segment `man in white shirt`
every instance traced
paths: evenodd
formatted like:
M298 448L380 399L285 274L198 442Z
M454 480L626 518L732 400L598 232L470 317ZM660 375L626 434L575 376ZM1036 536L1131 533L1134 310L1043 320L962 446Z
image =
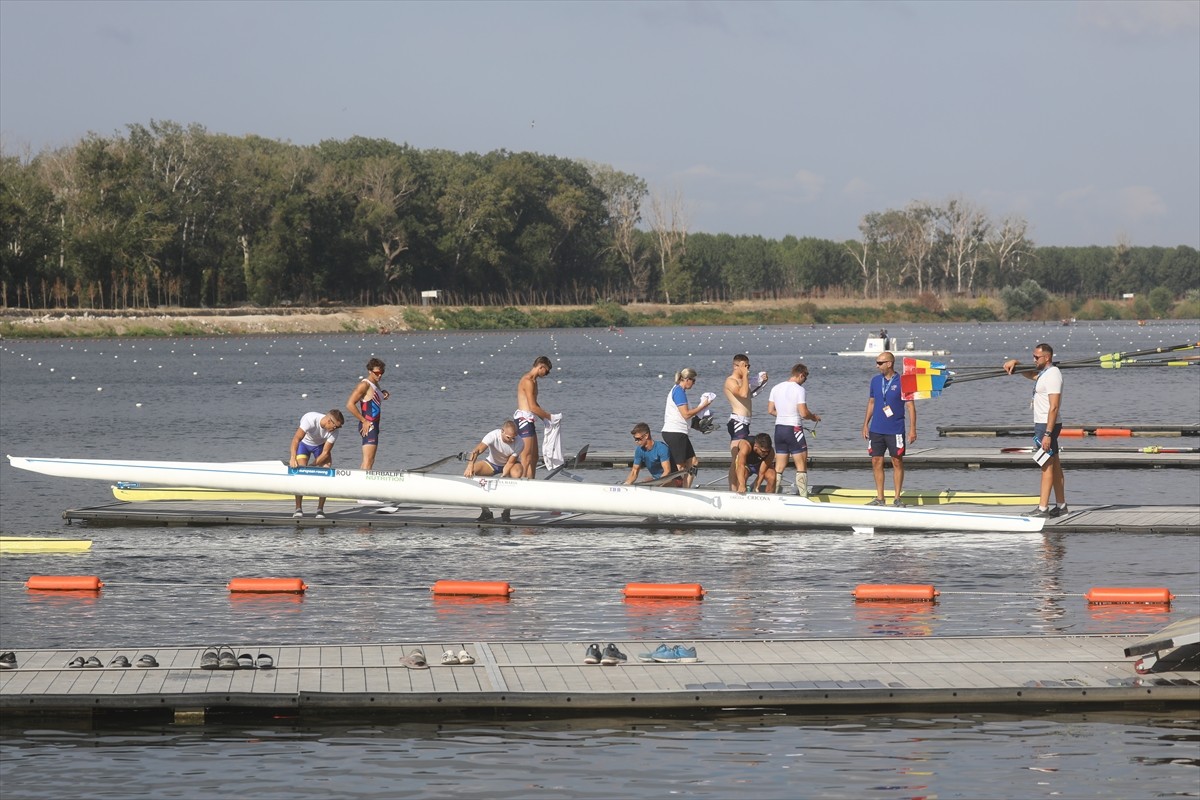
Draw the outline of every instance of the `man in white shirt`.
M1019 373L1036 382L1031 403L1034 414L1034 444L1041 452L1048 453L1049 457L1043 460L1039 457L1041 473L1039 507L1029 514L1038 517L1056 517L1070 513L1065 498L1065 479L1059 455L1059 434L1062 428L1061 405L1063 382L1061 370L1053 364L1053 349L1048 343L1040 343L1033 350L1034 368ZM1020 362L1016 358L1004 362L1004 370L1010 374L1016 374L1015 369ZM1057 501L1053 508L1048 507L1052 488Z
M808 448L802 423L805 419L819 423L821 417L809 410L806 400L806 390L803 385L808 377L808 368L801 362L792 367L790 378L772 387L768 402L768 412L776 418L774 442L776 452L775 467L780 487L789 456L796 467L795 493L801 496L807 496L808 483L807 474L807 454Z
M319 412L308 412L301 417L298 428L292 439L289 451L289 468L309 466L332 467L331 451L336 441L337 431L344 423L344 416L339 410L333 409L323 415ZM303 495L295 495L294 519L303 517L302 505ZM325 497L319 497L315 518L324 519Z
M525 471L520 460L526 441L518 436L518 423L510 419L503 422L501 426L485 435L482 441L470 453L467 466L463 473L465 477L483 476L490 477L521 478ZM476 521L483 522L493 519L493 513L485 506ZM510 510L505 508L500 519L505 522L510 522Z

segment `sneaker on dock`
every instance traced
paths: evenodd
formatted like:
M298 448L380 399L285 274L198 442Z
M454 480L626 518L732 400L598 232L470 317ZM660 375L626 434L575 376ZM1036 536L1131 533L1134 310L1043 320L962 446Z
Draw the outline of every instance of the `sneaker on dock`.
M601 655L600 664L612 666L627 660L627 656L618 649L614 643L609 643L604 649Z
M1052 517L1066 516L1069 512L1069 508L1067 504L1060 505L1062 506L1056 505L1049 510L1049 516Z
M494 516L493 512L486 508L482 508L480 515L476 518L475 522L483 522L492 520Z
M586 664L600 664L602 656L598 644L590 644L585 651L584 662Z
M696 649L693 647L688 647L681 645L676 645L668 649L668 652L662 653L657 649L653 655L653 660L657 662L666 663L694 663L698 661Z
M293 518L302 518L303 516L303 511L299 509L296 509L292 515Z
M1033 518L1048 518L1053 516L1048 508L1045 509L1038 507L1027 513L1026 516Z
M14 652L11 651L0 654L0 669L15 669L17 666L17 660Z
M886 501L879 498L875 498L870 501L865 505L872 506L886 506Z

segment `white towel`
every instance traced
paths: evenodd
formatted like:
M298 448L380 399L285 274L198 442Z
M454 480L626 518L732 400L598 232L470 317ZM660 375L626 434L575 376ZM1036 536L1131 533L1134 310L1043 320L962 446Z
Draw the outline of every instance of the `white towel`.
M554 470L565 463L562 453L562 447L560 435L561 413L552 413L550 419L545 424L542 447L543 463L547 470Z
M712 392L706 392L701 395L700 401L702 404L709 401L710 405L712 401L716 399L716 394ZM711 405L703 409L699 416L702 418L708 417L712 415Z

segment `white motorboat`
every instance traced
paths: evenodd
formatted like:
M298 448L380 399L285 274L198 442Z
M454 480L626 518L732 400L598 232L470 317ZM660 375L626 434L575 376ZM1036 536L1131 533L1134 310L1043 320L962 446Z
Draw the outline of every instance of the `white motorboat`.
M920 357L941 356L950 355L950 350L932 349L917 349L914 341L910 340L902 341L896 337L890 337L885 329L868 335L864 348L860 351L838 351L830 354L840 356L874 357L883 352L889 351L898 356Z

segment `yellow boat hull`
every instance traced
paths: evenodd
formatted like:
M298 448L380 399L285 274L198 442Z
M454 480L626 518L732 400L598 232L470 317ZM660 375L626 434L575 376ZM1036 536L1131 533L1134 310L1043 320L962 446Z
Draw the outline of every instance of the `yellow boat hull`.
M902 502L910 506L964 504L994 506L1018 506L1037 505L1040 500L1039 496L992 492L946 490L937 492L904 491L901 496ZM809 499L815 502L864 505L876 497L875 489L853 489L831 486L815 486L810 490ZM890 505L894 494L890 489L885 492L885 497Z
M183 501L195 500L206 501L279 501L292 500L294 495L264 492L223 490L188 487L129 487L114 485L112 489L115 498L127 502L142 502L158 500ZM306 501L316 501L316 496L305 496ZM327 498L335 501L343 498Z
M73 540L53 538L5 536L0 536L0 553L9 554L32 553L56 553L83 552L89 550L92 545L92 540Z

